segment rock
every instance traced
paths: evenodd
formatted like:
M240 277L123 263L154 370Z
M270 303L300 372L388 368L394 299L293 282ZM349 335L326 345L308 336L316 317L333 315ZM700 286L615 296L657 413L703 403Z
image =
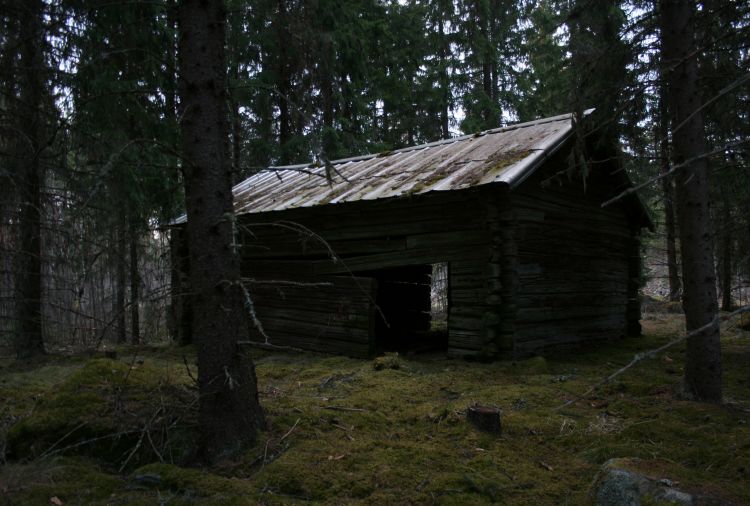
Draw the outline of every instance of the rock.
M657 502L687 506L691 506L695 503L692 495L674 488L672 480L664 479L657 480L630 470L625 467L629 459L611 459L604 464L594 483L595 505L600 506L639 506L645 501L649 503Z

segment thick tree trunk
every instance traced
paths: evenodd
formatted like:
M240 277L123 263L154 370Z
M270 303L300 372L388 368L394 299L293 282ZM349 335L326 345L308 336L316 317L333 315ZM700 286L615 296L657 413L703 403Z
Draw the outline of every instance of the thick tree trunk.
M20 245L15 283L17 292L16 307L18 324L15 341L16 356L20 359L27 359L44 353L42 328L41 223L41 185L43 177L40 156L44 146L42 129L43 119L39 111L42 105L44 86L44 61L42 51L44 44L44 31L42 25L43 5L40 0L30 0L18 5L20 17L20 74L18 79L20 95L19 105L20 135L16 145L20 164L20 213L19 217Z
M716 321L708 329L689 338L687 344L687 360L684 377L686 393L705 401L720 402L722 398L722 375L720 337L717 316L716 284L709 204L709 183L705 144L705 135L702 114L698 111L701 104L698 86L698 73L694 45L694 4L688 0L661 0L660 5L660 19L663 74L667 78L672 120L674 157L675 164L687 164L678 173L676 184L684 287L683 306L688 331L693 331Z
M674 192L672 178L662 178L662 188L664 196L664 208L667 258L669 291L669 301L675 301L680 300L682 290L677 258L675 214L674 207ZM669 117L667 109L666 88L663 84L660 89L659 104L659 126L657 133L661 170L664 174L671 169L670 163L669 142L668 136L669 132Z
M252 360L242 354L237 341L247 335L248 325L240 277L239 260L235 245L235 224L232 204L231 181L231 165L228 153L228 126L226 100L225 25L226 13L223 0L183 0L179 8L179 53L182 114L182 138L183 166L186 188L188 246L190 257L190 277L193 294L193 327L198 356L198 377L200 396L199 421L202 438L201 455L210 462L255 442L257 430L264 426L264 415L258 400L256 377Z

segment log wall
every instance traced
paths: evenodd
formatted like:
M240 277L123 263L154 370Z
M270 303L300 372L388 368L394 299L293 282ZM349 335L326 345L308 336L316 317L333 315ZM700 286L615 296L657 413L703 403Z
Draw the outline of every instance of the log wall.
M639 333L640 303L638 299L640 271L639 218L629 218L626 202L602 209L599 204L618 190L612 177L602 173L590 174L585 183L554 174L565 163L559 156L514 190L499 185L380 201L364 201L238 217L243 273L262 331L255 325L249 331L251 341L364 357L371 356L383 327L376 300L402 329L423 328L423 321L406 322L409 314L428 310L422 301L408 299L425 291L417 285L398 290L398 282L421 283L427 269L406 267L448 262L448 355L455 356L516 357L591 341L612 339ZM174 284L174 330L189 338L189 289L186 282L187 254L176 241Z
M486 209L481 200L481 192L473 189L382 201L359 202L242 216L240 222L244 275L258 286L272 282L284 287L284 295L266 291L256 304L259 318L264 324L271 343L343 353L354 356L366 356L372 353L375 340L374 328L359 325L349 333L336 332L336 340L326 338L341 321L332 319L337 307L350 302L351 313L361 316L376 312L374 302L377 297L377 282L380 272L387 276L397 267L448 263L449 309L448 320L449 354L454 356L475 355L488 343L482 325L487 306L486 273L489 240L485 224ZM326 291L308 289L283 282L316 283L331 281L334 285ZM344 285L352 275L358 276L359 284ZM401 306L407 310L429 309L416 305L412 308L404 302ZM256 330L252 330L252 340L263 340ZM394 321L404 316L392 311ZM421 276L416 270L411 276Z
M631 226L625 203L602 209L600 204L616 192L611 178L600 172L590 174L584 183L579 179L570 180L565 174L555 177L553 164L548 170L539 172L511 193L511 201L517 221L518 267L519 282L516 300L517 308L515 326L514 355L519 356L542 352L553 347L568 346L590 341L617 339L635 331L640 311L637 295L640 254L637 234L639 227Z

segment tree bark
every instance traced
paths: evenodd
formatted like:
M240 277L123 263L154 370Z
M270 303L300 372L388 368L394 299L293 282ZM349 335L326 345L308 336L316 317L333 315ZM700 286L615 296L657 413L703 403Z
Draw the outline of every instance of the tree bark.
M722 187L722 198L721 243L720 282L722 299L721 308L724 311L731 311L735 308L732 299L732 249L733 241L732 232L733 224L728 196L726 190Z
M129 271L130 277L130 300L131 322L131 344L138 344L141 342L139 310L140 304L140 285L138 242L138 226L131 221L129 229L129 255L130 267Z
M290 64L287 49L288 39L289 35L287 27L287 16L285 0L278 0L277 4L278 8L278 15L276 31L280 52L276 66L277 72L277 83L278 89L277 104L279 108L279 134L278 141L281 152L280 162L285 163L292 162L285 151L285 147L291 139L292 135L292 130L289 103L291 88Z
M242 124L242 116L239 102L230 91L231 123L232 151L232 183L236 184L243 180L246 176L241 169L241 156L243 139ZM240 74L239 62L233 65L233 76L235 83L239 82Z
M122 344L127 342L126 292L127 290L127 244L125 228L125 219L122 213L120 213L116 231L116 245L115 249L116 275L115 299L114 310L116 337L116 343Z
M183 0L179 7L179 50L183 166L188 220L187 226L193 310L193 326L198 358L198 379L200 396L199 419L201 436L200 455L209 462L255 443L257 430L265 425L264 415L259 403L254 366L250 358L243 355L237 343L249 331L240 278L240 267L235 242L235 227L231 188L231 163L229 158L225 50L225 6L222 0Z
M677 173L676 184L684 289L683 304L688 332L716 321L716 325L688 339L684 384L686 393L702 401L720 402L722 398L722 372L720 338L717 314L716 280L714 269L714 248L711 230L708 169L703 119L699 108L701 104L698 86L698 73L694 41L694 4L688 0L661 0L659 17L662 41L662 74L667 78L673 133L674 163L687 165Z
M176 118L177 102L175 81L176 83L176 53L177 9L176 0L166 0L166 17L167 25L166 32L168 39L167 43L166 62L166 68L168 75L164 82L165 104L165 116L168 121L174 121Z
M441 18L437 24L439 32L439 41L441 41L440 56L441 67L439 77L439 81L441 92L440 122L441 128L441 138L446 139L450 138L449 124L450 108L450 81L448 73L449 43L445 35L444 22Z
M45 36L42 23L43 5L40 0L30 0L19 4L20 24L19 99L19 130L21 134L16 142L20 171L20 212L18 225L20 232L20 248L15 282L18 326L14 342L17 359L27 359L44 353L42 326L41 223L41 184L43 177L40 156L44 148L43 133L43 120L40 110L42 106L45 79L43 51Z
M682 289L677 258L675 214L674 207L674 192L672 179L666 177L661 180L664 197L664 209L669 289L669 301L679 301ZM671 169L670 163L669 142L668 136L669 132L669 117L667 109L666 88L663 84L660 88L659 105L659 124L657 132L661 170L664 174Z

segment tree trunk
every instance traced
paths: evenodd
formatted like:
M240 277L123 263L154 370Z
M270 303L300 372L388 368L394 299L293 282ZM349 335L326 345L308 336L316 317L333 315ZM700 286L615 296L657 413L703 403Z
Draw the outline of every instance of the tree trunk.
M166 16L167 26L166 33L168 37L166 59L166 68L168 75L164 82L165 104L166 109L165 116L168 121L172 121L176 119L176 89L175 85L176 81L176 46L175 42L176 38L177 22L177 9L176 0L167 0L166 5Z
M441 64L439 81L442 98L440 110L441 138L446 139L450 138L449 124L450 106L450 81L447 68L449 56L449 48L444 28L444 21L442 19L437 23L439 31L439 39L442 43L440 53Z
M278 8L278 17L276 31L280 52L276 65L277 71L278 100L277 104L279 108L279 136L278 140L281 153L280 163L287 163L291 161L285 151L285 147L291 139L292 135L291 119L289 108L289 102L291 91L289 68L289 57L286 50L288 42L287 37L289 36L287 28L286 4L284 0L278 0L277 4Z
M43 5L40 0L31 0L18 5L20 16L20 73L18 81L20 94L19 107L20 135L16 145L20 167L20 213L18 225L20 232L20 246L15 284L17 292L16 305L18 325L14 344L17 358L27 359L44 353L42 328L41 223L41 183L43 178L40 156L44 147L42 127L43 121L40 111L42 105L44 86L44 60L42 52L45 39L42 23Z
M136 224L131 221L129 231L129 253L130 267L129 271L130 277L130 300L131 322L131 344L139 344L141 341L139 311L140 301L140 280L138 254L138 228Z
M680 299L682 289L678 267L676 241L676 233L674 203L674 192L672 179L666 177L661 180L664 197L664 208L669 289L669 301L676 301ZM659 126L657 130L661 170L664 174L670 170L669 135L669 118L667 109L666 88L663 84L660 88L659 105Z
M182 113L182 148L188 222L187 226L193 310L193 326L198 358L198 379L200 396L199 419L201 437L200 454L210 462L255 442L257 430L265 425L264 415L259 403L254 366L250 358L243 355L237 342L248 334L248 324L240 278L240 266L235 244L235 224L232 203L231 182L232 176L227 143L229 138L226 99L225 28L226 13L223 0L183 0L179 7L179 54Z
M678 172L676 183L684 289L683 304L688 331L693 331L714 322L708 329L689 338L687 342L687 358L684 381L686 393L704 401L720 402L722 398L722 375L720 337L717 316L716 284L709 204L709 183L705 144L705 136L698 85L698 72L694 46L694 5L690 0L660 0L660 23L662 42L662 75L667 77L673 133L674 163L687 165Z
M726 190L722 188L722 199L721 244L720 281L722 297L721 309L724 311L731 311L735 308L732 299L732 247L733 241L732 234L733 224L728 196Z
M127 341L126 312L127 268L126 260L127 246L124 217L120 216L116 232L116 248L115 252L116 272L115 305L114 309L115 315L116 342L121 345Z
M230 91L230 100L232 124L231 125L232 149L232 174L233 172L232 183L234 184L238 183L246 177L241 168L241 156L243 139L242 124L242 116L240 110L240 104ZM233 76L235 83L239 83L240 73L239 63L236 63L233 68Z

